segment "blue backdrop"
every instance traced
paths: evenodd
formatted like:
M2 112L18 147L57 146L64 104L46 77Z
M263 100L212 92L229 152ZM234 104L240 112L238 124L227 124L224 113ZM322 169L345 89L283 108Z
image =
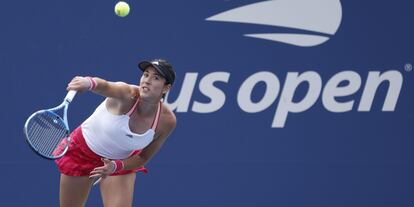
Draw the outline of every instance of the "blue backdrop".
M166 101L176 112L178 122L177 127L162 149L148 165L150 174L138 174L133 206L233 206L246 207L250 206L271 207L277 206L318 207L414 206L414 161L413 140L414 73L412 69L414 40L412 1L398 1L281 0L272 1L244 0L176 1L163 0L139 1L128 0L132 11L125 19L115 16L113 10L116 0L55 0L33 1L3 1L0 16L0 60L2 76L1 122L2 136L0 171L2 178L0 193L4 206L58 206L59 174L54 163L36 156L25 143L22 128L27 117L38 109L55 106L64 97L67 83L76 75L98 76L110 80L137 83L141 74L137 68L138 61L161 57L171 61L177 73L176 84ZM70 128L74 128L86 118L103 98L89 92L76 96L69 110ZM86 206L102 206L99 190L94 187Z

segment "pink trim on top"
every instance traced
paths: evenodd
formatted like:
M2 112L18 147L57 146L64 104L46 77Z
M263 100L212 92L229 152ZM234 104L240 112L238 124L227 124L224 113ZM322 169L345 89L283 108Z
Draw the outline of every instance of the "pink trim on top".
M162 107L162 103L160 100L159 106L157 110L157 112L153 122L151 128L152 129L155 131L158 125L159 120L161 112ZM135 102L133 106L130 110L126 115L130 116L132 114L136 107L139 101L139 97L136 102Z
M160 116L162 107L162 102L160 102L159 105L157 112L157 113L154 120L151 128L155 131L156 131L156 127L157 128Z
M127 115L130 116L132 114L136 107L139 101L139 97L138 97L136 102L135 102L133 106L130 110L131 111L127 112L126 116Z

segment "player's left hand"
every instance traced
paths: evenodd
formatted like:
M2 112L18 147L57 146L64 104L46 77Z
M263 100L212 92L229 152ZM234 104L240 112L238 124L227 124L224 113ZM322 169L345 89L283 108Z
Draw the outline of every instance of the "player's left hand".
M102 161L104 165L99 167L93 168L95 169L91 171L90 174L89 178L93 178L102 177L103 179L107 177L109 175L113 173L114 173L116 167L114 163L110 160L106 158L101 158Z

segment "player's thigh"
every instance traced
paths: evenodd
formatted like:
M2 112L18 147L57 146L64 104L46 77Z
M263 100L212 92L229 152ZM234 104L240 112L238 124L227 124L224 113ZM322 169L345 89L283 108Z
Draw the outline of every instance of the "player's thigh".
M63 207L83 207L86 201L90 191L91 187L91 181L88 176L69 176L62 174L61 173L60 186L60 206Z
M102 180L100 184L101 193L103 201L105 207L128 207L132 206L136 173L129 174L114 176L109 176Z

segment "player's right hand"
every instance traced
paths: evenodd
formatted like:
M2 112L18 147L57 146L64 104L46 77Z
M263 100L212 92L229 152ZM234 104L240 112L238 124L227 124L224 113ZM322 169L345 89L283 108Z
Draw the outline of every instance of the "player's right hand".
M80 76L76 76L68 83L67 90L73 90L81 92L86 91L91 88L91 83L88 79L88 78Z

